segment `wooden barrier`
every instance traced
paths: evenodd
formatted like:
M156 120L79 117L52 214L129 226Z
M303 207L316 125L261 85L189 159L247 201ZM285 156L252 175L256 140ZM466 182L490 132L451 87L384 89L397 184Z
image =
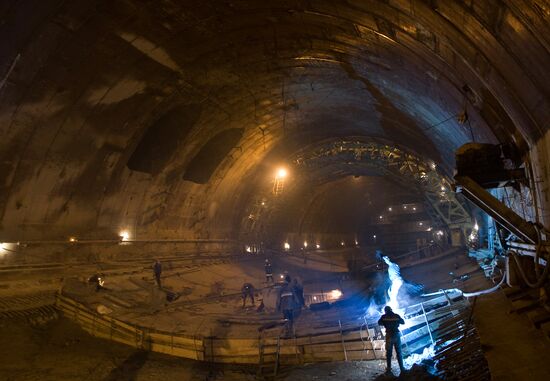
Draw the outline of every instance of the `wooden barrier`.
M72 320L93 336L128 345L133 347L195 360L237 364L260 364L260 340L249 338L193 337L165 332L137 326L96 312L62 294L57 295L56 306L66 317ZM278 361L282 364L291 364L351 360L368 360L385 358L384 342L380 340L370 340L361 335L367 333L358 329L340 332L336 326L333 331L321 334L285 339L281 339L278 351ZM277 343L277 337L268 337L263 339L263 345L273 345ZM263 354L263 362L275 361L276 353Z

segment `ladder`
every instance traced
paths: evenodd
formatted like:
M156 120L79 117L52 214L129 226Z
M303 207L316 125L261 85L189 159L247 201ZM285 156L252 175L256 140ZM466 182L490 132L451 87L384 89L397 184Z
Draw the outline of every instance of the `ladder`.
M259 338L259 364L257 372L257 378L260 380L274 380L277 375L279 366L280 348L280 334L277 338L275 344L266 344L265 336L263 330ZM268 360L267 357L272 357L272 360Z
M274 185L273 188L273 193L274 195L278 195L283 192L284 186L284 180L280 179L275 179Z

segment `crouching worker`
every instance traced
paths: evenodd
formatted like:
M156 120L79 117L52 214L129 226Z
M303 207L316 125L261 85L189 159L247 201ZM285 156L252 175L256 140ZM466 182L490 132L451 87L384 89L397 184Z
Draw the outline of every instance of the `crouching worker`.
M253 307L255 305L254 298L254 288L252 284L248 283L244 283L241 290L243 302L243 308L245 307L248 296L251 300L252 304Z
M386 333L386 352L387 368L386 373L391 373L391 361L393 348L395 348L397 359L401 372L406 371L403 365L403 361L401 347L401 340L399 326L400 325L405 323L401 316L393 312L390 306L386 306L384 309L385 313L381 317L378 322L378 324L385 327Z
M98 292L102 289L103 289L104 281L104 280L100 275L100 274L95 273L97 274L95 274L88 278L88 283L89 283L95 286L95 291Z

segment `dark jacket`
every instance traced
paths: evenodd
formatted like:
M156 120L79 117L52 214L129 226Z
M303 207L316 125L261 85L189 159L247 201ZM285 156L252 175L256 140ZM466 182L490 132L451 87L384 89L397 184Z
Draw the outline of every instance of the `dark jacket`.
M266 263L264 266L265 270L265 274L268 275L272 275L272 267L271 263Z
M295 294L299 306L303 306L305 305L304 294L304 290L302 285L298 283L294 283L293 286L293 290Z
M155 262L153 266L154 273L157 275L160 275L162 271L162 266L160 262Z
M277 310L281 311L288 310L292 310L298 306L297 298L294 290L291 284L285 283L279 291L278 303L277 304Z
M244 283L242 287L241 291L243 295L253 295L254 293L254 288L252 284L248 283Z
M403 324L405 323L401 316L393 312L382 315L377 324L384 326L386 330L386 335L395 335L399 333L399 325Z

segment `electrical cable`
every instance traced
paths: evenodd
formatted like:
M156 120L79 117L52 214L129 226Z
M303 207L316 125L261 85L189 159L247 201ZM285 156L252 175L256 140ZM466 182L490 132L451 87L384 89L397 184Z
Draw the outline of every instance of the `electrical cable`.
M550 268L550 264L548 262L542 274L535 283L531 282L526 275L522 266L519 259L519 255L514 251L510 249L509 253L514 259L518 268L519 273L526 284L531 288L540 288L545 282L547 280Z
M533 283L528 279L522 266L520 262L519 255L514 251L510 249L508 253L513 257L516 264L519 272L522 278L527 285L531 288L539 288L547 281L550 270L550 264L547 260L547 263L541 275L540 270L540 254L542 247L542 235L541 228L538 224L533 224L537 232L537 242L535 246L535 255L534 259L535 263L535 275L537 280Z
M448 118L428 127L423 130L424 132L429 131L429 130L442 124L458 116L459 115L453 115L449 117Z
M452 289L442 290L435 292L427 294L423 294L422 297L432 296L444 294L448 292L455 291L461 293L464 297L468 298L491 293L497 291L503 283L507 277L508 270L503 273L503 274L501 279L498 284L488 289L478 291L474 292L465 292L457 288Z
M473 292L468 293L462 292L463 296L467 298L472 297L474 297L482 295L491 293L499 289L500 287L503 283L507 276L507 272L504 272L502 277L499 283L491 288L484 290Z

